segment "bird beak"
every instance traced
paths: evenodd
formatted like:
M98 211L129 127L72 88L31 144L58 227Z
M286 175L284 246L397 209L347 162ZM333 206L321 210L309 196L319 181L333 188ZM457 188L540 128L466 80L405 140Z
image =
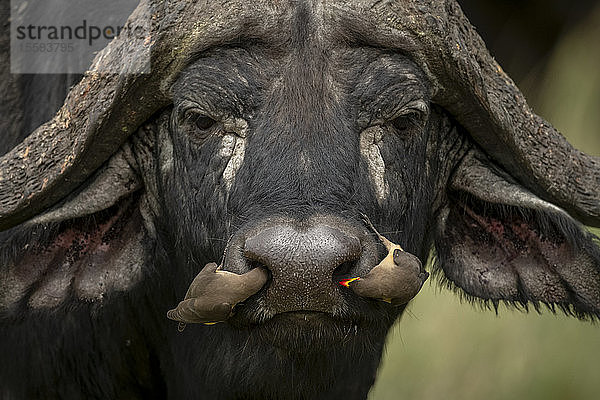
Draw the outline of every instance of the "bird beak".
M339 280L339 284L348 288L349 288L349 284L354 281L360 280L362 278L358 277L353 277L355 278L344 279L340 281Z

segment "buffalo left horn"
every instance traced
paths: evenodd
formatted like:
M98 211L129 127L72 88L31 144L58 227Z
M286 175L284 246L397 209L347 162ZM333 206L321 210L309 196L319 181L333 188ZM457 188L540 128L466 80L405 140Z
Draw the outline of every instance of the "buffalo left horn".
M220 3L175 1L142 0L129 18L126 26L149 26L145 36L125 35L114 40L96 56L89 70L78 84L71 89L63 105L52 119L38 128L9 152L0 158L0 230L4 230L23 222L58 202L76 188L117 151L129 136L152 115L171 102L170 88L180 71L186 67L193 55L224 41L240 37L247 22L255 20L258 28L264 25L265 12L255 13L241 1L230 2L225 14ZM135 73L143 68L146 62L150 62L149 73ZM11 80L7 72L0 79ZM107 73L102 71L122 71L122 73ZM275 21L266 17L265 21Z

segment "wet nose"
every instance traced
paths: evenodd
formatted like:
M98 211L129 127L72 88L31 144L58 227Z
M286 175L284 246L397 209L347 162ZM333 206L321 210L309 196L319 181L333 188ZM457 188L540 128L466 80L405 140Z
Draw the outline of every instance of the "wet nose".
M335 269L347 263L351 263L360 258L362 250L361 242L358 238L342 229L325 224L319 224L306 227L300 227L290 224L281 224L269 227L246 239L244 247L244 257L251 262L260 263L271 272L272 281L265 294L265 299L275 313L301 310L330 311L336 304L337 298L331 294L338 290L335 286L333 277Z

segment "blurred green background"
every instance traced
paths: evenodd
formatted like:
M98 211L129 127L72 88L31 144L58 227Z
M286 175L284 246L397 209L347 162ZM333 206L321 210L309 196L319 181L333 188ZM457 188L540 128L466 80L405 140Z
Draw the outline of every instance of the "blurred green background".
M480 400L529 399L559 400L600 399L600 323L593 324L546 311L540 315L534 312L528 314L501 307L497 317L493 311L484 311L459 299L455 294L429 281L388 336L388 344L376 383L369 396L369 400L406 399ZM590 154L600 155L600 6L597 2L592 11L563 31L547 56L520 76L513 77L525 93L534 109L552 123L578 148ZM509 64L518 65L519 60L507 60Z

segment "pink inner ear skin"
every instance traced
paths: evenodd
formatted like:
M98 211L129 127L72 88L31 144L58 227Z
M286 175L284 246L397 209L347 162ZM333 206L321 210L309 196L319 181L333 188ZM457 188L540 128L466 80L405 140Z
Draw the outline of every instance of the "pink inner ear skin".
M489 231L494 234L498 236L502 236L504 233L504 227L501 222L492 218L488 219L490 220Z
M108 289L120 289L131 284L131 274L139 277L139 264L143 260L136 258L136 247L132 246L133 240L144 240L140 236L143 231L140 217L135 201L127 201L114 207L114 212L103 218L99 215L84 218L74 221L70 226L65 228L45 246L33 249L11 267L9 272L21 296L27 290L34 288L28 300L29 306L35 308L56 306L66 299L73 290L81 300L100 301Z
M540 250L542 246L556 248L566 245L565 240L560 240L557 236L553 239L547 235L545 236L535 230L536 229L518 216L514 215L507 216L505 222L491 216L484 216L480 215L464 204L463 209L466 214L471 220L470 224L472 228L482 229L490 235L495 241L495 245L499 245L509 257L515 257L521 253L529 252L533 249Z
M561 221L549 216L528 216L523 210L479 208L456 202L446 220L443 239L436 246L442 260L441 266L447 278L471 296L492 301L496 306L501 299L524 308L530 303L538 310L540 303L556 306L569 314L584 317L589 314L596 315L600 302L600 272L597 267L597 259L584 248L576 244L577 237L568 240L563 229L572 229L572 235L582 235L578 240L584 240L584 233L577 233L578 226L560 228Z

